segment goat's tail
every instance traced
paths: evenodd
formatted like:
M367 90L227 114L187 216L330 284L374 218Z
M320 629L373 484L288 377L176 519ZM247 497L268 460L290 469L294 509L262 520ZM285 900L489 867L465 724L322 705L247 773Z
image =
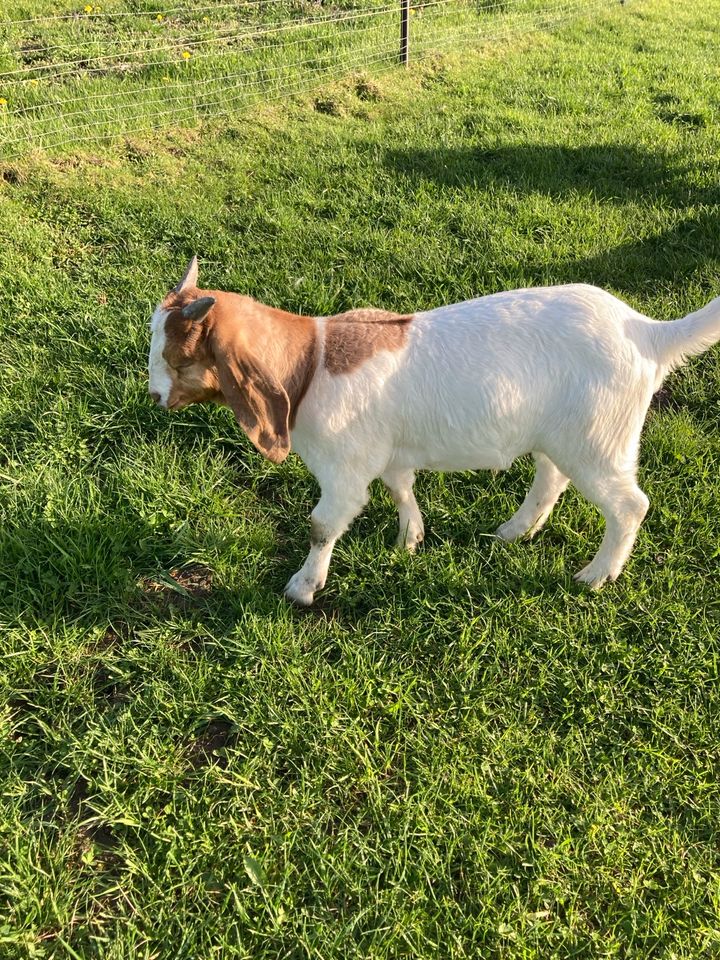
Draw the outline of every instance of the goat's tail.
M677 367L688 357L702 353L720 341L720 296L702 308L678 320L653 324L653 334L659 363L669 367Z

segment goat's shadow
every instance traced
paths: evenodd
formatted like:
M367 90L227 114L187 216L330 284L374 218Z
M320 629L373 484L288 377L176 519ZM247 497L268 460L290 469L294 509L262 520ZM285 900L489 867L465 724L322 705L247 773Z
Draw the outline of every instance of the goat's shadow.
M222 533L185 532L181 543L140 516L120 524L110 516L56 520L38 513L24 525L5 530L0 539L0 622L51 632L63 621L89 634L108 629L119 636L132 634L180 615L187 620L202 618L220 636L233 631L238 621L248 614L268 618L279 616L284 584L303 563L309 547L308 500L299 505L288 500L287 479L279 472L254 481L251 488L259 499L275 505L267 515L275 534L252 581L237 587L225 586L216 580L208 588L185 584L183 571L189 569L196 578L201 566L193 558L222 551ZM373 589L367 598L344 595L336 588L353 575L354 558L343 558L342 547L333 557L328 584L309 609L290 607L292 617L328 619L343 629L363 629L379 598ZM393 566L397 520L396 509L375 490L369 504L342 539L352 548L371 539L377 558L377 577L380 581ZM416 602L438 602L454 594L460 604L467 599L466 586L427 581L419 594L416 576L400 577L392 583L393 601L410 610ZM454 536L451 522L426 512L427 538L420 551L436 550L440 543ZM515 586L536 595L559 588L555 579L536 574L519 577ZM484 549L496 524L490 515L472 528L480 540L472 549ZM240 449L235 482L239 490L246 487L248 465ZM468 490L468 500L492 504L491 490ZM472 605L482 605L480 585ZM228 537L233 524L228 518Z
M479 146L417 150L387 148L383 154L383 164L410 181L431 181L444 190L482 193L496 190L499 185L520 194L541 193L561 203L576 195L613 206L623 206L647 199L672 210L672 225L654 233L600 249L590 256L561 256L549 264L545 255L523 262L523 273L537 283L584 281L612 287L634 294L653 293L657 284L683 280L711 262L720 261L720 182L716 179L710 186L697 182L697 171L671 155L626 145L608 144L568 147L549 144L528 144L521 146L486 148Z

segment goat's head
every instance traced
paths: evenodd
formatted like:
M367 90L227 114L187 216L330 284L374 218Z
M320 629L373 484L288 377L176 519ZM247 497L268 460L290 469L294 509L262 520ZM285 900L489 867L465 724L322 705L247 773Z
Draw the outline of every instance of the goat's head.
M271 461L282 462L290 450L290 400L284 384L286 380L292 393L296 393L293 376L286 377L290 364L287 356L280 358L284 344L276 334L281 314L246 297L214 291L210 293L197 289L198 269L197 259L193 258L180 282L157 307L151 321L151 341L149 361L149 392L154 401L169 410L177 410L196 402L214 402L228 405L256 448ZM303 359L304 369L311 372L312 355Z
M192 403L222 399L214 362L208 343L208 319L216 301L215 297L201 295L196 286L198 273L197 259L193 258L182 280L163 300L156 309L151 320L151 340L149 360L149 391L152 398L166 409L177 410Z

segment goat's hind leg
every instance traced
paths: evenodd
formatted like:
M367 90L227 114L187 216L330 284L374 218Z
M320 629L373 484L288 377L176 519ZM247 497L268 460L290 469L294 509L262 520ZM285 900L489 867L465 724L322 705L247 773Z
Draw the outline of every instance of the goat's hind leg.
M523 502L514 515L496 530L496 535L504 540L512 541L525 536L531 537L540 530L549 517L556 502L569 483L569 479L563 474L547 456L539 452L533 452L536 465L536 473L532 484Z
M330 561L335 543L365 506L368 498L367 484L358 483L356 476L345 476L322 488L321 496L311 515L311 547L304 565L291 577L284 590L286 598L302 606L312 605L315 592L325 586Z
M599 550L590 563L575 575L576 580L587 584L593 589L599 589L606 580L615 580L620 573L633 547L638 531L649 505L648 498L639 487L633 474L612 474L587 476L577 479L573 476L573 482L583 494L600 509L604 516L606 525L604 537Z
M399 530L396 545L413 552L417 546L424 538L424 526L421 514L413 492L413 486L415 475L413 470L397 471L389 470L384 473L381 478L388 489L398 509L399 517Z

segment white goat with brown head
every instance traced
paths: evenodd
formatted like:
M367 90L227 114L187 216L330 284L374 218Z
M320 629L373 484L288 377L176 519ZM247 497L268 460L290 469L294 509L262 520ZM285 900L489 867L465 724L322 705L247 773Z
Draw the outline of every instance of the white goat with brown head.
M621 572L649 503L636 481L639 438L649 402L669 370L720 340L720 298L684 319L664 324L645 317L605 291L582 284L510 291L407 316L365 308L327 318L302 317L267 307L243 295L197 289L197 260L193 259L181 283L158 305L151 322L150 393L157 403L171 411L204 400L228 405L256 448L273 462L281 463L293 447L316 477L322 492L311 518L311 549L303 566L287 583L286 596L306 606L325 582L333 546L367 502L369 483L380 476L400 511L399 543L412 551L423 538L423 521L412 490L416 470L506 469L518 456L532 452L536 461L535 479L519 510L496 531L507 541L537 533L570 481L602 511L607 525L599 552L575 578L597 588Z

